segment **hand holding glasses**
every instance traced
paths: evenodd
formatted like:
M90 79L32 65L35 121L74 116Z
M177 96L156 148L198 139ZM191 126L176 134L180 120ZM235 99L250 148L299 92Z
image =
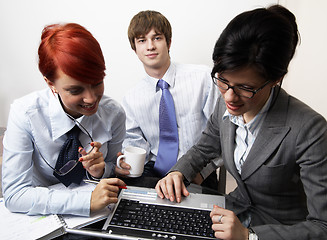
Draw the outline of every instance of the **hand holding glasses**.
M75 119L68 114L66 114L69 118L75 122L78 126L84 130L84 131L89 137L91 141L84 147L79 149L78 159L72 159L70 160L63 166L58 170L51 166L45 159L41 153L34 139L32 139L33 142L38 152L43 160L54 172L60 176L64 176L70 172L77 166L79 162L79 158L86 155L90 154L94 148L92 142L94 142L93 138L91 136L84 126Z
M90 144L92 143L89 143L85 146L87 147L81 148L80 147L79 152L78 156L80 157L77 159L69 160L65 165L58 170L57 170L53 168L56 173L61 176L63 176L67 174L73 169L74 169L79 162L79 158L89 154L95 148Z

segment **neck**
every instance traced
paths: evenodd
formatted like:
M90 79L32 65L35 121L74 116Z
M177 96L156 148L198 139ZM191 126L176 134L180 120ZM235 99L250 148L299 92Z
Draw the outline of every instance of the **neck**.
M144 67L147 74L152 77L157 79L161 79L167 71L170 65L170 59L166 64L161 66L157 68L149 68L145 66Z

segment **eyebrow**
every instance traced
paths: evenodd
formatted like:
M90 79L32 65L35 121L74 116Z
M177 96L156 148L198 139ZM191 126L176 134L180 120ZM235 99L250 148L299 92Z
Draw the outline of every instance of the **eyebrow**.
M161 33L156 33L151 36L154 37L159 36L164 34ZM145 35L141 35L137 37L134 38L137 39L145 38ZM146 33L146 35L147 35L147 34Z
M66 87L64 87L62 88L66 90L75 89L79 89L84 87L77 85L70 85Z
M246 84L242 83L244 84L238 84L234 86L238 87L242 87L255 89L260 87L254 87L251 85ZM225 81L229 83L229 80L226 79L220 76L218 78L223 81Z

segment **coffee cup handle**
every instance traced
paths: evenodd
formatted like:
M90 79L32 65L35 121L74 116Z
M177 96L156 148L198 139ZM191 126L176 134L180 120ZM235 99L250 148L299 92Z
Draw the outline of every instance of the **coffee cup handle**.
M126 155L122 155L118 156L116 165L117 165L118 168L122 169L122 167L120 165L120 160L126 157L124 156Z

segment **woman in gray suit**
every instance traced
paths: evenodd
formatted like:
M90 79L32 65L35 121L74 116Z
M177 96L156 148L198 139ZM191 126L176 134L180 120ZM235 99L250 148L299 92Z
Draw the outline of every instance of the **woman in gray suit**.
M185 181L190 182L205 165L221 155L226 168L236 180L238 187L226 197L226 209L215 206L211 213L215 237L222 239L327 239L327 122L322 116L281 88L282 81L287 71L289 63L293 56L298 42L298 34L295 16L283 6L274 5L266 9L262 8L240 14L231 21L220 36L214 48L212 78L222 94L217 101L215 110L210 118L199 142L186 153L171 170L169 174L157 183L156 189L159 196L180 202L182 195L187 196L188 192L185 186ZM308 87L316 87L308 82Z

